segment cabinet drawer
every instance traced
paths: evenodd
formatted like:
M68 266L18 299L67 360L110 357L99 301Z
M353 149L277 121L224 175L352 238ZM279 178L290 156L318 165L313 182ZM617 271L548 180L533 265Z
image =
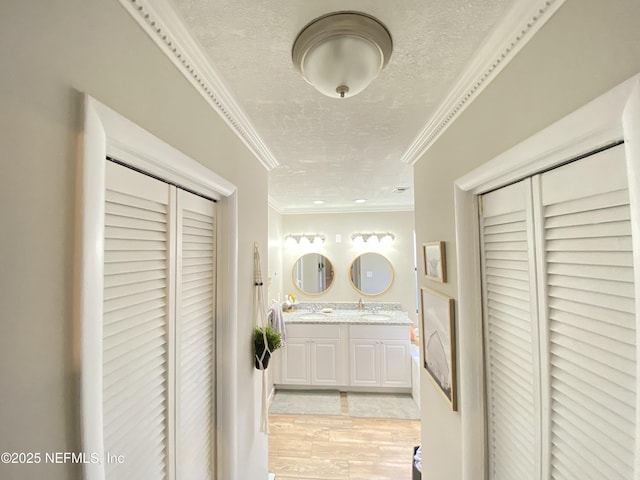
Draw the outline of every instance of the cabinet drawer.
M286 325L287 337L290 338L315 338L340 339L340 325L305 324L291 324Z
M402 340L409 340L410 336L410 330L408 326L397 326L375 325L350 325L350 338L355 339Z

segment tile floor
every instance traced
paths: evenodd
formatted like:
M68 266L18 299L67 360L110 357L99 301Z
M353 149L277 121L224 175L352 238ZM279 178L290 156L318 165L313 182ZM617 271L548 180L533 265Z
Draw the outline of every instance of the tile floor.
M420 443L420 420L357 418L348 416L346 395L341 394L341 416L270 414L269 459L270 471L276 473L276 480L411 480L412 448Z

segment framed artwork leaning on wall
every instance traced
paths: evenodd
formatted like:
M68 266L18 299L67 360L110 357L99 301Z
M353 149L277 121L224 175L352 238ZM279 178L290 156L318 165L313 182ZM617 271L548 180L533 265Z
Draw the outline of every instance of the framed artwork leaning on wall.
M456 348L454 306L454 299L425 287L421 287L420 294L422 349L423 347L423 365L440 391L450 404L453 411L457 411L456 370Z

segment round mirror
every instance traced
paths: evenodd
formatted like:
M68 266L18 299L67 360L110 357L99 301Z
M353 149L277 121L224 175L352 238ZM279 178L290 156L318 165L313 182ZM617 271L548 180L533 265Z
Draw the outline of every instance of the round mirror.
M349 273L351 282L354 288L363 295L378 295L386 291L392 284L394 277L393 267L387 258L380 254L371 252L362 254L352 262Z
M311 295L319 295L329 289L333 281L334 275L334 269L330 260L321 254L317 253L308 253L299 258L294 265L293 270L293 283L301 292Z

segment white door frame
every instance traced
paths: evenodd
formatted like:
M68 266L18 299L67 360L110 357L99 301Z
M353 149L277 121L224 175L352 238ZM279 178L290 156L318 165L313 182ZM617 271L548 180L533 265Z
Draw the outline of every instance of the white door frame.
M456 242L458 288L458 333L460 357L459 397L462 433L462 480L476 480L487 477L488 468L487 461L482 310L478 207L478 195L548 169L624 139L629 183L635 279L636 319L640 318L640 73L574 112L464 176L454 182ZM636 445L640 447L640 362L637 362ZM635 474L640 476L640 450L636 447ZM637 321L637 358L640 359L640 321Z
M79 384L81 450L88 455L97 454L104 459L102 400L102 345L105 167L106 157L111 156L133 167L214 199L218 202L217 215L217 252L216 353L216 438L217 479L237 480L237 347L237 238L238 222L236 186L89 96L84 96L84 124L79 136L79 152L76 176L76 224L74 258L74 366ZM83 466L83 477L87 480L105 480L104 465L88 463Z

